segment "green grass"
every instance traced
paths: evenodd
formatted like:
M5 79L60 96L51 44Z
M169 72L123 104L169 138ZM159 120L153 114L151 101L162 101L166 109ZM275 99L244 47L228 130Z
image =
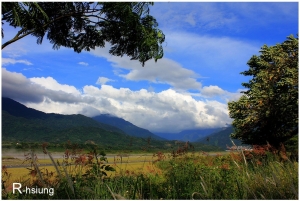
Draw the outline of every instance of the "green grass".
M203 152L184 154L173 158L170 154L157 153L153 158L153 163L146 162L151 156L141 156L130 158L123 158L122 163L107 165L107 159L104 153L93 152L94 159L84 165L79 159L82 154L77 154L78 166L64 166L60 163L53 162L52 170L55 174L51 175L41 168L42 181L37 171L31 176L30 180L20 177L19 181L29 186L41 185L42 182L49 186L54 187L55 191L54 196L44 195L28 195L12 194L10 186L6 185L2 192L2 199L116 199L121 198L142 200L143 199L206 199L228 200L269 199L298 199L298 162L286 161L281 161L275 156L268 154L264 155L260 155L250 158L241 153L221 153L215 156L210 156ZM140 157L145 162L139 162L139 165L128 163L129 160L140 161ZM2 172L2 180L6 180L9 177ZM68 158L69 162L74 162L77 160ZM94 157L98 156L98 161Z

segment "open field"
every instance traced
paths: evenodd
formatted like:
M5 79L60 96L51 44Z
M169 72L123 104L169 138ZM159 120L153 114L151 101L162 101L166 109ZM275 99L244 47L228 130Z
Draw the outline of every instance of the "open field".
M108 154L106 155L108 163L107 164L115 168L116 172L110 172L108 176L113 176L123 174L127 174L132 175L140 173L153 173L160 172L160 169L153 164L158 158L152 154L145 154L142 153L138 154L122 154L124 155L116 154ZM24 153L15 153L10 152L6 153L2 153L2 166L4 166L8 169L7 172L11 174L10 181L17 181L21 179L30 179L29 172L30 172L28 168L31 168L31 165L29 161L25 161ZM55 172L55 169L48 155L43 153L36 153L37 158L37 162L42 172L46 171L51 172ZM51 154L53 158L61 164L62 164L63 160L63 152L59 153L53 153ZM229 153L227 152L212 152L206 154L210 155L224 155ZM170 159L170 155L166 154L164 160ZM192 153L195 155L202 155L204 154L199 152L197 153Z
M117 171L108 173L108 177L119 175L135 175L143 173L155 173L160 172L160 169L155 166L151 161L147 161L130 162L124 161L126 162L111 164L111 166ZM30 171L31 167L9 167L11 168L7 168L7 172L11 175L9 180L8 183L23 181L31 178L30 173ZM55 168L52 164L50 165L44 166L40 166L41 173L42 172L46 172L46 171L55 173ZM44 163L49 164L52 162L50 160L46 160L42 162L46 162Z
M2 178L5 183L5 190L2 198L11 199L79 199L83 200L88 199L114 199L114 196L119 195L127 199L137 199L141 200L146 199L177 199L202 199L206 200L211 199L225 199L229 200L236 199L240 200L257 199L298 199L298 162L289 160L285 161L279 160L278 156L263 152L244 152L230 152L208 153L203 152L193 153L189 152L173 158L170 154L157 153L155 154L142 154L120 155L108 154L107 159L108 163L103 160L100 165L94 159L92 163L86 166L82 165L87 163L80 163L74 166L74 158L72 161L73 165L64 167L59 165L57 171L49 158L48 160L46 156L38 159L37 163L39 167L40 175L35 171L30 172L30 168L16 166L21 164L23 160L15 158L11 156L2 156L2 161L4 165L13 166L5 169L6 174L2 174ZM24 183L29 186L40 186L42 181L55 189L55 193L52 197L48 195L36 195L12 194L12 182ZM63 158L56 158L53 160L62 162ZM57 156L62 155L62 153L53 153L53 156ZM62 174L58 177L54 177L58 172ZM111 166L116 171L111 171Z

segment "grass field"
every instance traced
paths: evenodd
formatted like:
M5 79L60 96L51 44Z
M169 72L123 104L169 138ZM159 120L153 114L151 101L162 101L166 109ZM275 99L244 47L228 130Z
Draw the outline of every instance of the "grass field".
M40 158L35 164L40 164L39 169L41 177L35 172L24 167L16 168L7 168L4 175L2 169L2 178L5 188L2 192L2 199L83 199L114 199L119 196L123 199L169 199L181 200L190 199L242 200L255 199L298 199L298 161L281 161L277 156L270 153L261 152L252 152L247 155L242 152L226 152L210 153L200 152L196 153L190 152L174 157L169 154L158 153L154 154L144 154L120 155L107 154L107 163L105 157L101 158L100 162L94 158L91 163L86 163L87 159L79 155L73 161L78 165L60 166L56 170L54 165L42 166L42 164L55 164L50 159ZM18 194L12 194L12 187L11 182L25 183L29 186L41 186L41 181L55 189L55 193L52 197L48 195ZM2 162L6 165L20 165L22 160L11 157L3 157ZM57 177L49 176L52 171ZM60 164L64 160L56 158ZM111 166L116 171L111 171Z
M130 175L135 175L143 173L160 173L161 171L157 166L152 163L158 159L157 155L140 153L141 154L125 154L121 156L120 154L108 154L107 157L108 164L115 168L116 172L110 172L107 176L125 175L123 174ZM20 158L20 154L18 154L19 158L14 158L12 153L10 156L6 156L2 157L2 166L8 167L7 172L11 175L8 182L15 182L26 179L30 179L30 166L26 167L17 167L24 165L30 165L30 162ZM46 155L39 154L39 157L37 161L38 165L44 165L40 167L42 172L48 171L49 172L55 172L55 168L52 163L51 159ZM63 152L59 153L57 152L53 154L56 156L55 161L61 163L63 162L63 158L57 156L63 156ZM228 154L228 152L211 152L210 155L224 155ZM166 153L164 160L166 160L171 157ZM203 155L202 151L201 152L193 153L195 155ZM50 164L51 165L43 166L46 164ZM191 155L192 153L187 154Z
M120 154L113 155L109 154L107 158L108 164L115 168L116 172L110 172L108 176L122 175L123 174L131 175L143 173L152 173L160 171L153 163L157 158L150 154L135 154L131 155L125 154L121 157ZM24 159L16 158L10 156L2 157L2 166L8 166L7 171L11 176L8 182L17 182L26 179L30 179L30 161L25 161ZM54 167L50 158L40 157L42 158L37 160L37 165L43 165L39 167L42 172L48 171L49 172L55 172L55 167ZM63 161L62 157L60 158L55 158L55 162L59 161L60 165ZM63 156L63 153L55 153L56 156L60 155ZM28 167L23 167L24 165L28 165ZM50 164L46 166L45 164Z

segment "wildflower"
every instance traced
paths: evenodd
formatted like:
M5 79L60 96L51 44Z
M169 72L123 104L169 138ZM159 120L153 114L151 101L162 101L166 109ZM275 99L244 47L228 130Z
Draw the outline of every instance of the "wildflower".
M262 165L262 162L259 160L257 160L256 163L258 165Z
M221 169L228 170L230 169L228 164L224 163L226 164L222 164Z

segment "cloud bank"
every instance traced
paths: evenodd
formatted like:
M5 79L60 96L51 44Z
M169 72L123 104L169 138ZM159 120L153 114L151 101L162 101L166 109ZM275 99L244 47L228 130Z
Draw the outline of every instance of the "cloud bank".
M154 132L178 132L185 129L219 127L224 126L232 121L228 116L227 104L207 99L197 100L189 94L180 93L171 88L157 93L143 89L135 91L125 88L118 89L104 83L99 88L94 86L88 85L84 86L82 90L78 90L73 86L61 84L51 77L42 77L26 78L23 74L19 73L11 72L2 67L2 96L11 98L35 109L49 113L74 114L82 114L91 117L103 113L108 113L122 118L133 123L138 126ZM216 86L210 86L203 89L206 96L215 95L221 95L227 92Z

